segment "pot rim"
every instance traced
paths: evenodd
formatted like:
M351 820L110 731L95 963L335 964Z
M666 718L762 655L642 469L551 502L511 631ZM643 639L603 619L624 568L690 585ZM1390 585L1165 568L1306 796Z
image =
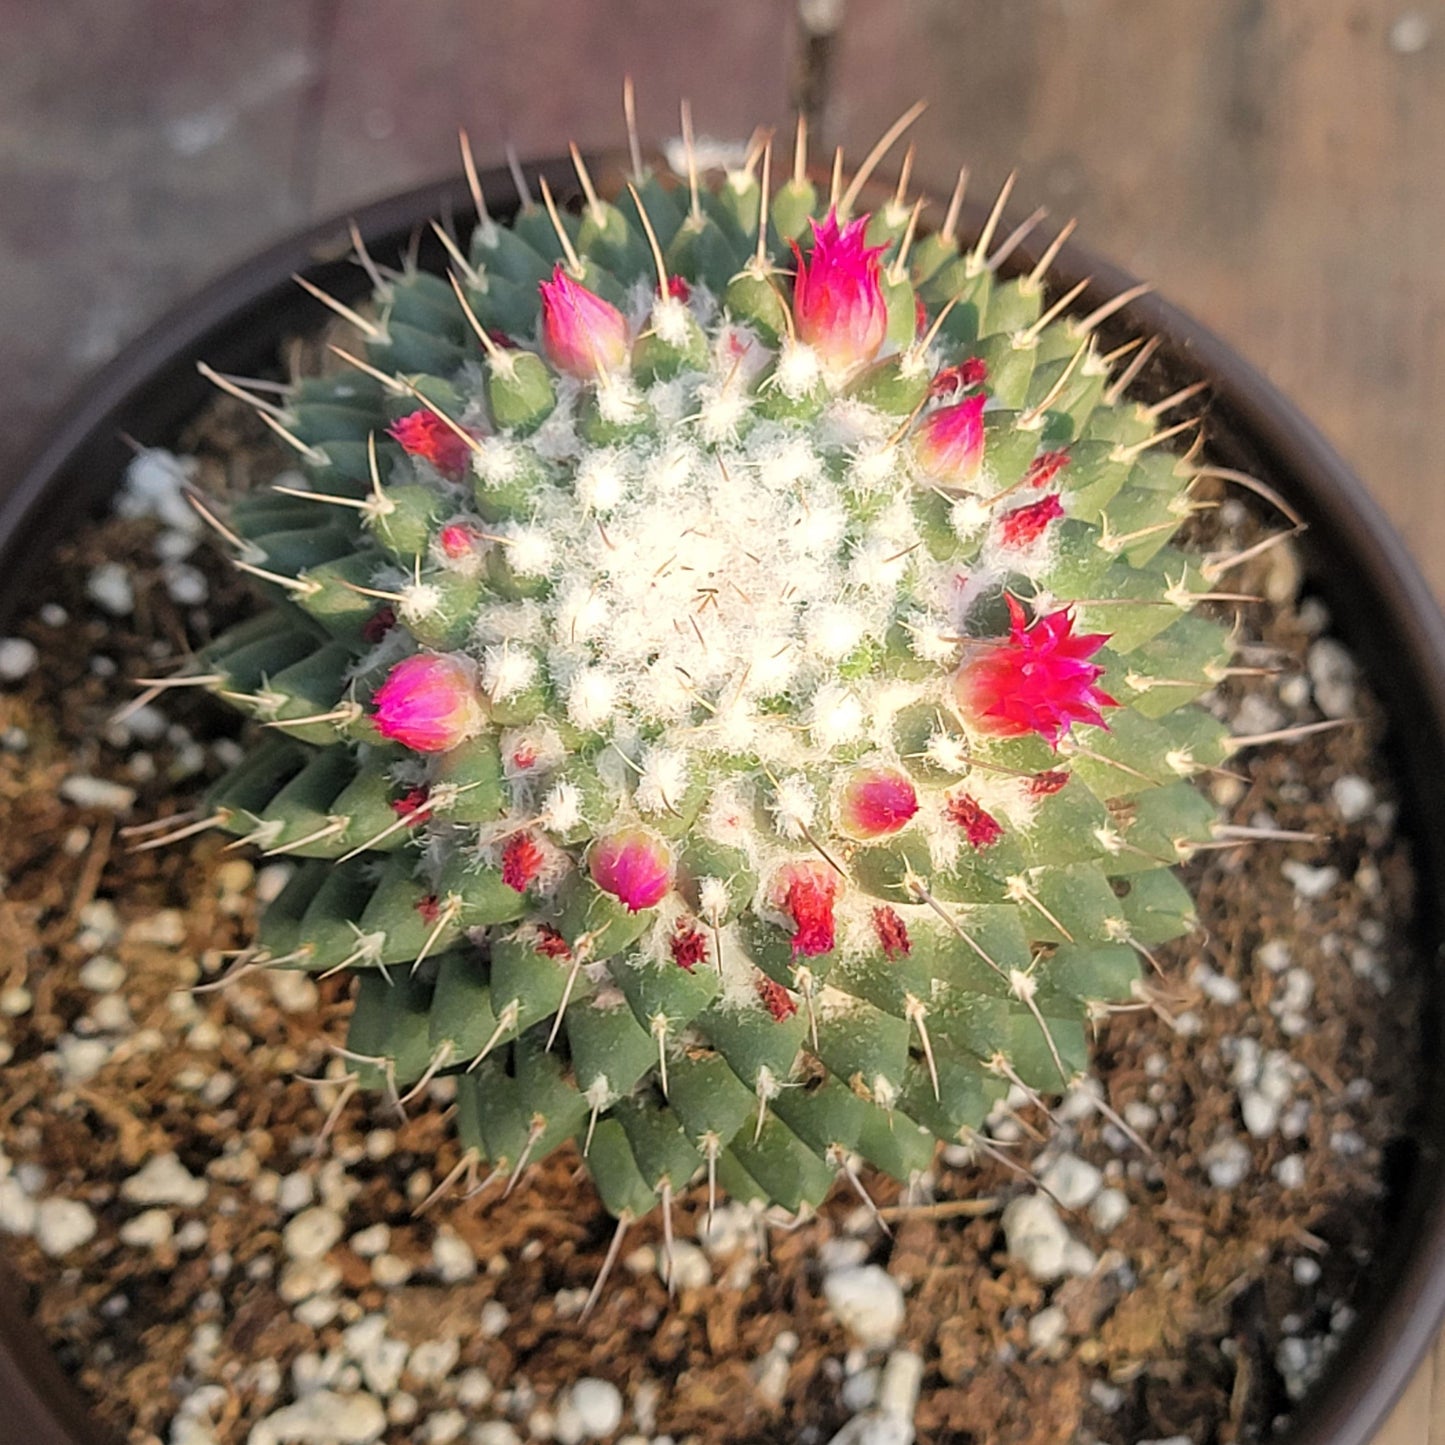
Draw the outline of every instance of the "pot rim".
M1436 987L1422 1029L1430 1074L1439 1079L1439 916L1431 900L1445 898L1445 824L1422 821L1445 818L1445 781L1429 764L1445 747L1445 617L1403 542L1380 507L1314 425L1262 374L1186 312L1150 292L1124 307L1118 318L1134 332L1162 336L1161 354L1210 380L1211 441L1236 454L1244 468L1275 481L1311 524L1315 580L1389 710L1404 796L1413 801L1411 837L1425 923L1420 946ZM366 277L349 263L348 222L382 254L404 249L435 216L472 217L471 195L459 177L418 186L308 227L233 268L158 321L76 389L0 495L0 626L24 593L24 584L64 525L108 496L128 457L123 434L165 439L212 394L194 368L201 358L235 371L274 357L277 344L325 315L290 280L298 272L343 298L365 292ZM1368 1445L1411 1379L1445 1319L1445 1110L1418 1121L1420 1153L1405 1191L1405 1213L1396 1241L1375 1265L1379 1283L1340 1347L1336 1368L1292 1415L1280 1445ZM99 1426L28 1318L18 1278L0 1264L0 1398L30 1445L113 1445L115 1437ZM1070 240L1048 273L1059 292L1091 277L1078 307L1095 306L1135 285L1134 277ZM509 216L519 201L510 173L499 166L481 177L496 214ZM557 158L526 166L562 196L576 189L570 162ZM587 159L595 174L621 171L622 157L606 152ZM1014 274L1035 263L1038 251L1025 242L1005 270ZM983 223L977 210L963 230ZM1381 635L1395 644L1382 656Z

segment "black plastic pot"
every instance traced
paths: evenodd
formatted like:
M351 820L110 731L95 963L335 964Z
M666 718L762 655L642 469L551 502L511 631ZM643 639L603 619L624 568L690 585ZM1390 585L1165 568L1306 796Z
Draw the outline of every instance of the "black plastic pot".
M1422 915L1415 967L1428 979L1428 1014L1420 1029L1423 1099L1413 1139L1395 1171L1383 1252L1372 1267L1370 1292L1325 1381L1299 1409L1280 1445L1368 1445L1423 1357L1445 1316L1445 1109L1427 1105L1445 1078L1440 1049L1445 885L1445 621L1410 556L1374 501L1315 429L1270 383L1188 315L1150 295L1127 307L1117 321L1129 333L1163 337L1159 359L1173 377L1208 380L1212 399L1210 436L1215 456L1276 486L1310 524L1307 549L1311 586L1323 596L1391 718L1390 744L1419 877ZM366 293L366 277L351 262L344 218L287 240L220 280L137 340L60 412L54 431L0 498L0 627L30 596L28 582L43 568L55 537L102 508L130 458L124 435L163 446L213 394L194 368L201 359L222 371L254 374L272 365L283 341L318 328L326 313L289 279L298 271L342 299ZM0 1436L27 1445L112 1445L57 1366L27 1314L24 1288L5 1273L0 1286ZM365 208L354 217L373 254L386 259L418 244L424 259L441 253L426 224L435 216L471 216L467 190L458 180L418 189ZM1071 245L1059 257L1051 278L1060 291L1091 275L1081 310L1121 293L1133 278ZM488 201L502 215L517 203L506 171L483 176ZM535 167L560 195L572 193L571 165L558 160ZM1035 260L1021 247L1008 269L1024 269ZM609 157L593 160L594 175L616 171Z

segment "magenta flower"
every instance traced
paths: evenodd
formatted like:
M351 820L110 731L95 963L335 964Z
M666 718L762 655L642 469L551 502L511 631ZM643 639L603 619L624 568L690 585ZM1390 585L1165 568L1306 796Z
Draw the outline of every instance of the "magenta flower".
M670 848L663 840L642 828L625 828L598 840L593 844L588 861L591 878L599 889L617 898L632 912L655 906L673 886L674 862Z
M806 861L783 865L768 892L772 904L791 918L795 926L791 944L792 957L815 957L832 951L835 946L835 907L839 882L834 871L825 864Z
M555 267L552 279L538 284L542 299L542 341L547 355L559 369L585 381L624 368L630 354L630 338L626 320L613 305L575 281L560 264Z
M1073 615L1066 607L1040 617L1026 628L1024 610L1012 595L1006 597L1011 619L1009 636L996 642L975 644L954 677L954 691L960 711L974 730L994 736L1011 737L1037 733L1055 747L1075 723L1105 724L1100 708L1119 704L1094 684L1105 668L1087 660L1108 640L1107 634L1073 635Z
M999 535L1004 547L1021 548L1030 546L1044 534L1050 522L1061 518L1066 514L1057 494L1050 493L1037 501L1015 508L999 517Z
M925 417L914 434L913 441L915 457L928 475L947 485L962 485L974 479L981 467L984 451L984 434L983 413L987 398L983 393L975 393L956 403L937 408Z
M420 653L404 659L394 667L372 700L373 718L380 735L418 752L434 753L449 751L481 730L486 715L476 687L473 667L466 658L451 654Z
M902 773L892 769L872 768L856 772L844 786L838 801L839 820L843 831L855 838L869 840L897 833L917 813L919 805L916 791L911 781Z
M460 480L467 472L471 450L467 440L432 411L421 408L394 421L388 429L388 434L399 443L407 454L425 459L442 475L453 481Z
M878 258L885 247L868 247L863 243L868 217L860 217L840 230L835 209L820 223L812 221L814 244L807 259L794 242L797 269L793 298L793 312L798 338L818 351L826 365L837 370L849 370L874 358L885 340L887 319Z

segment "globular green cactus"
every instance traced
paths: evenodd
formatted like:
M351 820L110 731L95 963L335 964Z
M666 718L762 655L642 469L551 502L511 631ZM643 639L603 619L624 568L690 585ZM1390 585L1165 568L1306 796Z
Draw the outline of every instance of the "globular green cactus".
M1124 395L1131 377L1048 287L1044 267L1004 280L985 239L961 250L951 226L917 241L906 205L853 217L851 195L824 204L801 172L772 194L754 159L709 187L641 171L613 201L586 191L578 215L528 204L509 222L483 214L448 278L413 269L382 277L362 327L367 357L341 374L299 382L274 422L300 450L310 487L238 500L228 523L273 605L204 649L202 672L267 732L209 799L214 822L299 867L262 920L257 962L357 978L347 1051L362 1083L407 1093L442 1072L456 1076L463 1157L506 1178L575 1139L608 1209L626 1221L702 1175L741 1199L810 1206L861 1159L903 1180L929 1167L936 1140L969 1140L1010 1084L1056 1093L1085 1070L1090 1017L1132 994L1142 955L1193 927L1192 901L1172 870L1212 833L1213 811L1192 780L1226 756L1225 728L1197 705L1231 655L1226 630L1190 613L1209 585L1200 561L1170 543L1189 511L1194 464L1160 445L1173 430Z

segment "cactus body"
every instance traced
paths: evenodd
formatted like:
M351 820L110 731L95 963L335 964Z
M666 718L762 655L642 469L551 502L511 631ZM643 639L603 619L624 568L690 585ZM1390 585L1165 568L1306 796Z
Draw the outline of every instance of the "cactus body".
M743 1196L800 1209L860 1158L903 1178L928 1166L935 1139L967 1139L1011 1082L1056 1093L1084 1069L1090 1012L1129 995L1143 952L1193 926L1191 900L1170 870L1211 833L1212 810L1188 780L1223 758L1222 729L1193 704L1230 654L1224 629L1189 614L1201 570L1169 540L1187 512L1188 463L1149 446L1155 425L1139 406L1106 398L1109 365L1073 321L1046 322L1039 286L1000 280L978 257L923 243L908 258L890 227L816 213L812 187L790 181L764 210L755 184L732 177L696 212L658 180L614 205L598 201L560 245L538 214L477 227L459 290L412 270L386 282L366 373L302 382L289 404L317 497L247 500L231 518L275 605L209 645L200 663L269 734L211 797L226 828L300 864L261 926L262 961L359 976L348 1049L367 1083L400 1091L439 1071L459 1076L462 1145L507 1174L576 1138L609 1210L630 1217L703 1174ZM638 200L652 224L668 273L654 272Z

